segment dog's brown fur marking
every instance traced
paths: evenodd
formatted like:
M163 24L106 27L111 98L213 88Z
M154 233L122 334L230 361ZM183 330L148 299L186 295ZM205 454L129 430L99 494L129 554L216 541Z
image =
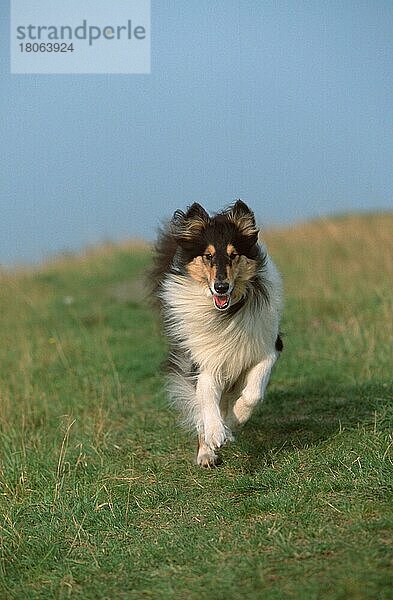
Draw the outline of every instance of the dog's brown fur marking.
M203 259L202 256L198 256L191 261L187 266L187 270L190 276L196 281L203 284L206 284L208 280L208 274L209 276L208 268Z
M205 255L210 254L214 257L216 253L216 251L215 247L211 244L209 244L206 249L204 253Z

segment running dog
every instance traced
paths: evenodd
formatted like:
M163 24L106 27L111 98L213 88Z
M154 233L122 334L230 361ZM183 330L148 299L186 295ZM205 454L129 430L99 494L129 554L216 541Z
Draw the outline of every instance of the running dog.
M211 217L200 204L194 203L184 212L177 209L172 219L160 232L155 248L155 260L153 270L153 291L161 309L165 331L170 343L168 386L169 397L182 412L185 424L195 430L198 436L197 464L203 467L214 467L219 463L218 449L233 438L233 432L246 422L259 401L263 399L272 368L283 348L279 330L279 323L282 300L281 278L264 245L258 243L258 232L253 212L239 199L233 205Z

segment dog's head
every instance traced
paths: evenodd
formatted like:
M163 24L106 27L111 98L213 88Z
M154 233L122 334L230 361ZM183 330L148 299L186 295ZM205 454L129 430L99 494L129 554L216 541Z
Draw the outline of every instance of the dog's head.
M194 203L185 213L179 210L175 212L172 222L174 236L181 249L182 259L188 275L201 284L211 294L214 305L219 311L224 311L243 297L247 289L257 272L261 259L261 254L258 244L258 233L253 212L240 199L226 210L211 218L200 204Z

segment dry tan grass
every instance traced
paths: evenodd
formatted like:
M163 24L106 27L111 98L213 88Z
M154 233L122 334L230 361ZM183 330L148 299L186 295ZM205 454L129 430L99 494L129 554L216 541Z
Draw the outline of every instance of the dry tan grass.
M306 350L315 362L325 361L331 364L333 374L339 362L357 361L358 366L347 371L350 382L382 377L392 360L393 328L393 213L380 214L354 215L318 220L288 228L266 232L263 236L284 277L286 302L288 310L284 311L284 326L289 334L289 339L301 329L306 342L315 348ZM289 323L285 318L288 313L292 313Z
M299 295L331 294L353 292L353 287L368 293L372 290L376 293L386 290L389 286L392 291L393 273L393 212L384 214L353 215L340 218L322 219L288 228L268 231L263 235L271 253L278 262L286 277L288 293Z

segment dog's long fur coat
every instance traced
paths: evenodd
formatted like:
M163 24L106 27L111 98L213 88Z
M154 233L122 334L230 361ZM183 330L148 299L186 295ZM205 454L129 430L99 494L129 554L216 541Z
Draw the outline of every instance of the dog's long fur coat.
M216 465L218 459L217 450L228 441L233 439L232 432L247 421L259 400L263 398L272 368L282 348L279 327L282 292L280 277L264 246L258 244L258 234L253 213L240 199L228 209L212 217L198 204L193 204L186 212L176 211L172 219L161 232L157 241L153 277L155 295L161 307L165 330L170 342L168 389L170 398L180 409L188 426L196 429L199 441L197 459L199 465L209 467Z

